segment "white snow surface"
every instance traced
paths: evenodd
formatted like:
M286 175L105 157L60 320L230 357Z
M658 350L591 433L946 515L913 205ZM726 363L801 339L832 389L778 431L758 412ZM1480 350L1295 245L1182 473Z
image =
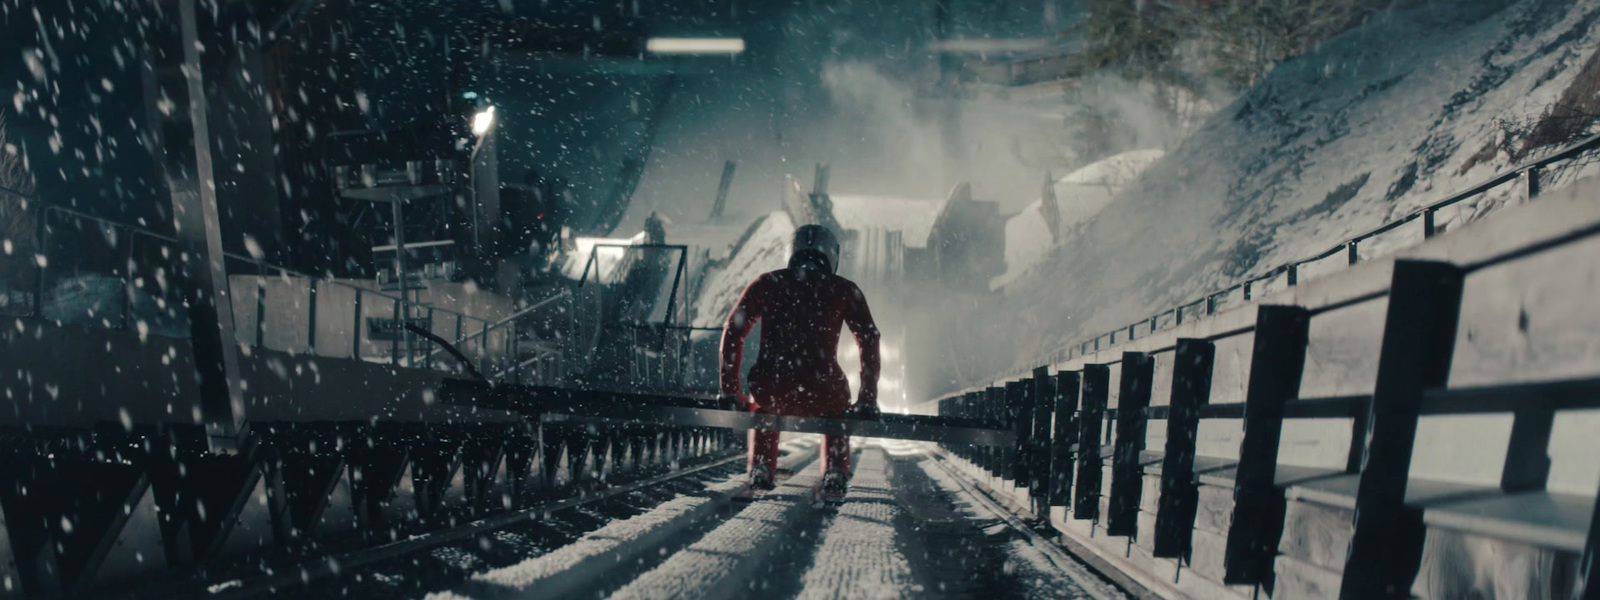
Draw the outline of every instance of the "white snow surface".
M1068 576L1037 548L1024 539L1015 539L1007 547L1007 567L1028 592L1028 598L1074 599L1089 598L1117 598L1124 597L1108 585L1087 575L1080 579ZM997 521L992 527L1002 529L1007 527L994 512L972 496L971 492L935 463L936 459L930 457L917 461L918 467L944 491L958 500L957 504L968 518L981 521ZM1097 586L1093 591L1086 590L1084 586Z
M628 544L635 544L659 531L676 528L707 516L717 503L714 498L702 496L680 496L638 516L612 523L552 552L519 564L474 575L463 592L471 597L499 597L518 594L535 594L539 586L550 585L555 578L572 575L572 571L589 562L615 563L613 556L629 549ZM730 482L713 492L729 496L743 487Z
M760 275L786 266L794 227L786 212L778 211L770 214L758 223L725 264L708 272L694 303L695 315L693 325L699 327L721 327L747 286Z
M610 247L641 244L645 240L642 232L629 238L611 238L579 237L574 239L577 251L566 254L561 265L561 272L564 277L575 280L583 277L587 269L588 278L599 281L607 281L611 279L612 273L625 257L627 250L621 247ZM597 245L607 245L608 247L596 248ZM590 259L594 259L594 264L590 264Z
M517 564L474 574L459 590L433 593L427 596L427 600L451 600L495 598L558 597L573 593L603 577L609 567L632 559L659 546L666 538L695 523L712 516L716 510L748 487L743 474L730 478L708 483L703 495L681 495L633 517L612 522L560 548ZM815 459L820 443L819 436L799 436L784 441L781 446L780 468L799 469Z
M1072 172L1052 183L1058 209L1058 229L1064 241L1078 228L1098 214L1114 200L1118 191L1166 153L1161 149L1144 149L1121 153L1097 161ZM1008 271L991 282L991 289L999 289L1034 270L1055 245L1040 198L1009 219L1005 227L1005 258Z
M863 450L855 467L845 502L822 535L822 540L813 564L804 577L800 600L839 598L885 599L909 597L922 590L915 589L909 563L896 545L895 522L902 511L890 489L885 452L881 448L869 447Z
M1595 25L1600 16L1600 3L1576 0L1525 0L1514 2L1427 3L1411 9L1380 13L1362 25L1277 68L1115 196L1115 200L1049 257L1033 276L1009 284L1005 299L973 306L972 320L1003 313L975 333L991 337L979 345L969 330L946 333L951 339L924 342L960 349L963 361L994 354L993 374L1027 367L1071 344L1155 314L1289 262L1313 256L1335 244L1479 182L1516 162L1492 146L1502 140L1503 119L1536 119L1567 89L1600 41ZM1447 230L1500 206L1524 201L1518 186L1507 186L1438 217ZM1364 260L1416 242L1421 225L1401 229L1361 248ZM1546 192L1572 182L1582 168L1547 174Z
M671 556L664 562L613 594L612 600L671 598L724 598L745 597L751 590L741 588L762 565L766 556L773 552L785 535L793 515L810 507L812 491L819 482L819 462L814 463L774 490L765 494L697 542Z

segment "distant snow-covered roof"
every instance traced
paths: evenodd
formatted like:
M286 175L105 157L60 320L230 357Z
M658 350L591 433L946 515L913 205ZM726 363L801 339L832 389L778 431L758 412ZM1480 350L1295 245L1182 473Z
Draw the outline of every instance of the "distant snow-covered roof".
M642 244L646 235L642 232L630 238L612 238L578 237L573 240L578 249L574 252L568 253L563 261L561 268L563 276L569 279L579 279L583 277L586 269L591 269L587 276L596 280L608 280L611 276L611 272L622 260L626 254L626 249L618 246ZM589 266L591 255L595 255L596 261L593 267Z
M901 232L906 247L919 248L926 247L928 238L943 205L943 201L937 200L887 196L841 194L829 196L834 217L845 230L881 229Z
M1164 155L1161 149L1146 149L1126 152L1102 159L1078 169L1054 181L1054 191L1059 213L1058 224L1061 232L1069 232L1093 217L1110 204L1123 185L1135 179L1144 169ZM998 289L1019 278L1046 257L1054 243L1050 229L1046 222L1042 198L1031 203L1005 223L1007 272L991 281L991 289Z
M693 325L697 327L720 327L749 283L761 274L787 266L789 245L795 228L785 211L777 211L764 218L724 266L706 274L706 279L699 292L694 304L695 315Z

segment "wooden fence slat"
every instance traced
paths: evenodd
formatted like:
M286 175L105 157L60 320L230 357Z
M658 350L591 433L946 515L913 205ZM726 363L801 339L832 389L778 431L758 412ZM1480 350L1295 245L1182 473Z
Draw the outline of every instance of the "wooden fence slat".
M1224 584L1259 584L1269 575L1283 523L1284 499L1274 483L1282 424L1287 402L1298 395L1304 366L1311 313L1301 306L1259 306L1245 403L1244 432L1235 482L1233 514L1226 543Z
M1003 478L1012 480L1014 486L1027 487L1030 475L1026 458L1032 431L1032 385L1030 380L1025 379L1006 383L1007 422L1016 434L1015 443L1005 449L1004 474Z
M983 411L987 418L997 423L1006 423L1005 414L1005 389L1000 387L990 387L985 390L986 396ZM997 447L986 447L984 455L984 469L990 476L997 477L1002 474L1002 461L1004 457L1004 449Z
M1578 565L1577 581L1572 596L1573 600L1600 600L1600 499L1598 497L1591 516L1590 527L1584 550Z
M1080 390L1080 373L1069 371L1057 372L1056 379L1057 401L1055 410L1056 420L1054 424L1054 445L1051 458L1053 469L1050 502L1051 506L1070 506L1070 502L1075 462L1072 447L1077 443L1079 430L1077 413Z
M1535 402L1530 402L1528 406L1519 407L1514 411L1513 425L1507 446L1508 450L1503 467L1500 487L1507 493L1542 490L1546 487L1550 471L1549 444L1556 412L1548 406L1541 406Z
M1102 462L1100 450L1101 429L1109 394L1109 365L1084 365L1083 376L1082 409L1080 413L1077 460L1077 489L1074 495L1073 516L1075 520L1095 520L1099 515L1099 497L1102 474Z
M1053 410L1056 404L1055 380L1049 376L1047 367L1038 367L1033 372L1031 433L1028 448L1028 469L1030 476L1030 497L1039 500L1045 499L1051 488L1050 483L1052 479L1050 445Z
M1167 425L1167 435L1162 470L1161 487L1153 546L1153 556L1168 558L1185 558L1189 556L1198 500L1197 482L1193 469L1198 433L1200 407L1208 404L1213 372L1215 345L1207 340L1186 338L1177 340L1174 356L1174 370Z
M1145 411L1150 402L1155 360L1149 354L1126 351L1123 355L1114 446L1111 493L1107 523L1107 535L1130 536L1137 534L1137 521L1143 485L1143 478L1139 455L1144 448L1148 421Z
M1452 264L1428 261L1397 260L1394 266L1377 373L1364 442L1366 447L1356 499L1355 524L1349 557L1342 578L1340 599L1348 600L1404 597L1409 593L1422 543L1419 516L1403 505L1424 390L1447 384L1460 310L1465 271Z

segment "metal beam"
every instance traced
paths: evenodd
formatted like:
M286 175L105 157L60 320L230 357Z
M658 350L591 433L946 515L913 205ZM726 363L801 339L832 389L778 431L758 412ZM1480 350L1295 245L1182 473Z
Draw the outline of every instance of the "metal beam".
M464 380L449 380L439 394L445 403L467 404L484 409L508 410L538 416L542 422L613 422L817 433L1009 447L1016 441L1015 432L995 424L950 417L884 414L875 420L838 417L797 417L722 409L711 399L688 396L675 397L507 385L491 387Z
M194 150L194 163L170 165L168 171L177 236L191 266L185 280L188 284L188 310L194 359L199 378L202 421L209 438L232 447L244 429L246 415L239 375L238 345L236 339L224 257L211 150L203 69L197 20L196 0L180 0L183 73L185 77ZM169 153L177 162L184 163L183 153Z

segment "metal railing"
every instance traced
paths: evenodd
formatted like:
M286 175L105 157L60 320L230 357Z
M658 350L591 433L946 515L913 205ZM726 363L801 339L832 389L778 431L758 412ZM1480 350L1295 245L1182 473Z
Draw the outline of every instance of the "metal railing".
M38 200L34 197L7 191L0 193L6 229L0 231L6 246L0 257L0 314L30 317L62 324L133 331L161 337L189 336L184 301L173 282L183 276L190 260L176 238L136 225L118 222ZM299 353L385 361L398 365L434 366L433 351L411 339L400 326L402 316L445 338L459 341L483 334L495 321L368 288L361 282L314 276L248 256L225 252L236 339L242 346ZM474 346L479 359L507 349L506 340L486 337ZM396 328L376 337L369 321L387 318ZM329 319L350 320L346 332L325 326ZM332 318L329 305L351 306L351 311Z
M1523 181L1529 199L1539 195L1545 181L1545 170L1554 164L1582 157L1600 148L1600 135L1594 135L1550 155L1501 172L1477 184L1420 208L1404 216L1354 236L1308 258L1296 260L1197 299L1092 337L1034 361L1038 364L1052 364L1104 350L1146 335L1181 325L1187 320L1215 314L1220 309L1233 304L1250 302L1257 294L1272 291L1270 285L1281 281L1283 287L1299 286L1303 268L1340 255L1345 257L1344 266L1355 265L1362 261L1361 247L1363 243L1411 224L1420 224L1423 239L1430 239L1440 232L1437 216L1443 210L1477 197L1508 183ZM1001 380L1026 374L1025 370L1015 370L988 379ZM982 385L982 379L966 382L967 386Z

